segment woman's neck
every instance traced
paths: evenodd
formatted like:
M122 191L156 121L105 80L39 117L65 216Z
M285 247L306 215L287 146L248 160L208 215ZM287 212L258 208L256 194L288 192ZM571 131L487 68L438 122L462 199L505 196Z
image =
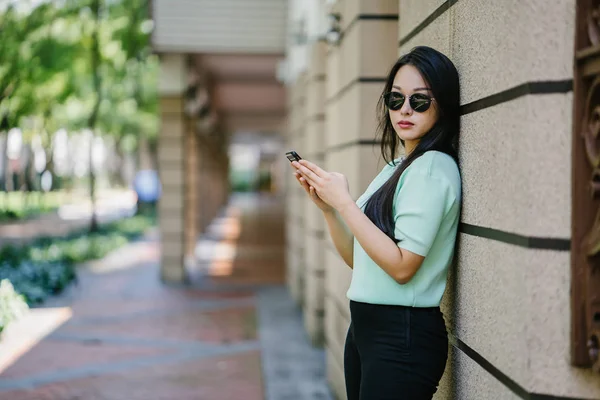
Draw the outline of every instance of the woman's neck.
M416 147L418 143L418 141L406 140L404 144L405 150L405 156L408 157Z

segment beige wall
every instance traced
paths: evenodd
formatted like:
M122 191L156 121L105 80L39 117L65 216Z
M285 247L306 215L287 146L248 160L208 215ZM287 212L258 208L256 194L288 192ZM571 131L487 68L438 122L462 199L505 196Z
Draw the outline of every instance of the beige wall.
M464 192L463 213L456 267L451 271L449 285L442 305L452 337L451 356L436 399L516 399L547 395L592 399L600 398L600 378L591 371L570 367L570 292L571 176L572 96L570 85L573 74L574 0L485 2L476 0L408 0L392 1L338 0L333 11L341 12L342 42L337 46L325 46L325 104L309 93L318 91L322 84L307 84L307 114L303 108L290 107L291 120L306 121L305 134L292 137L291 143L300 152L347 176L353 197L358 197L381 167L378 148L366 143L375 133L374 107L388 69L398 57L417 45L430 45L452 58L461 76L461 101L463 108L460 155ZM323 248L325 332L329 382L339 398L344 398L342 352L349 316L346 295L351 272L339 257L326 233L323 239L316 233L325 229L310 203L301 204L295 191L293 220L304 224L305 230L293 233L300 239L290 256L305 248L302 257L290 262L308 272ZM388 19L357 19L358 15L399 13L399 22ZM326 121L311 122L310 117L322 111ZM316 44L312 52L321 60L323 44ZM307 282L306 294L319 293L309 287L317 283ZM551 242L536 239L558 239Z
M291 176L288 176L286 191L287 195L286 208L286 228L287 254L286 258L287 280L288 286L295 301L300 304L304 303L305 280L306 271L305 262L305 224L304 213L305 199L303 190ZM303 74L288 91L288 109L292 110L289 114L285 141L286 151L294 149L304 158L303 152L307 119L306 114L306 74Z
M441 50L453 60L461 75L461 101L463 105L480 101L474 112L463 114L460 158L463 177L464 199L461 231L458 262L448 296L455 304L446 304L446 313L452 314L450 330L460 342L452 369L457 385L442 398L473 399L491 398L502 399L522 398L518 392L593 399L600 398L600 379L589 371L570 367L570 253L566 250L571 232L571 166L572 92L565 88L573 75L574 0L483 2L472 0L459 0L416 34L414 29L446 1L402 0L400 4L400 55L416 45L425 44ZM561 243L537 246L513 243L524 237L563 239ZM545 81L544 94L536 93L536 86L524 84ZM514 384L501 384L500 374L507 376ZM496 372L486 371L483 366L487 360Z
M306 329L314 344L322 344L324 340L324 298L325 294L324 247L325 224L320 211L305 194L302 192L305 228L304 233L305 253L304 319ZM324 108L326 97L325 89L326 73L326 57L327 45L323 42L317 42L311 49L311 55L305 81L305 94L306 110L305 135L301 144L302 148L298 150L302 156L320 165L324 163L325 125L325 112Z

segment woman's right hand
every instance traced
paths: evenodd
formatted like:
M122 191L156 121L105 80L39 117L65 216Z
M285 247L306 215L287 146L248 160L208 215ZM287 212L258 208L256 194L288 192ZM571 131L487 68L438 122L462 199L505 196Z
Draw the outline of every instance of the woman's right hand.
M334 208L329 205L319 198L314 188L308 184L308 182L302 177L298 171L295 171L294 174L295 177L303 188L307 193L315 205L325 213L334 211Z

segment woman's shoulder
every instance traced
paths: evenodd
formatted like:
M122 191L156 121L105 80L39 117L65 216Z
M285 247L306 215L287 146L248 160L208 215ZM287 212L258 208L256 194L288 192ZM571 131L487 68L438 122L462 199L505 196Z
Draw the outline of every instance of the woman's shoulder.
M433 178L442 180L447 182L454 188L456 192L460 192L461 181L459 168L454 158L447 154L439 151L427 151L413 162L407 169L406 173L413 173L422 174Z
M454 158L447 154L439 151L432 151L434 150L426 152L415 160L413 162L409 168L410 169L432 176L436 176L440 174L449 173L453 175L455 174L459 174L459 168Z

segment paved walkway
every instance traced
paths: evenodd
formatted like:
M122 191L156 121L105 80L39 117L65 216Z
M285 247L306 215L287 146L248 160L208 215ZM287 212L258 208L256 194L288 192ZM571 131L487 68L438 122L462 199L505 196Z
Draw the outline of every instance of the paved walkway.
M198 248L199 266L191 274L193 285L188 287L167 286L158 281L158 248L155 234L119 250L100 261L88 264L81 272L78 284L9 328L0 344L0 400L173 400L199 399L204 400L276 400L331 399L325 381L323 351L311 347L302 325L300 311L293 303L283 285L284 277L283 255L284 251L283 209L278 201L269 197L243 196L234 198L225 212L211 227Z

